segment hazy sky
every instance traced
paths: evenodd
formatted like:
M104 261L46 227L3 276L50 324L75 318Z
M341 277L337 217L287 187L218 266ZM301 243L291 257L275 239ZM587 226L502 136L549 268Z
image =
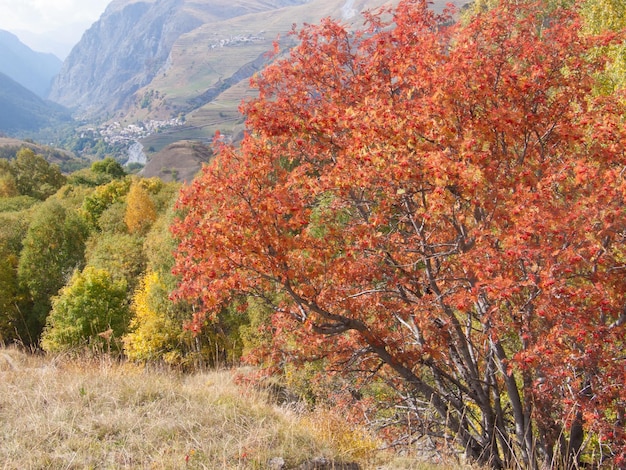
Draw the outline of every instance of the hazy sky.
M46 47L46 39L53 43L76 44L85 30L99 18L111 0L0 0L0 28L17 34L20 39L33 47L33 42L37 42L37 49L41 50ZM37 41L33 38L37 35L45 39Z
M89 25L97 20L111 0L0 0L0 29L10 30L21 30L39 33L58 30L66 26L71 27L75 24L85 24Z

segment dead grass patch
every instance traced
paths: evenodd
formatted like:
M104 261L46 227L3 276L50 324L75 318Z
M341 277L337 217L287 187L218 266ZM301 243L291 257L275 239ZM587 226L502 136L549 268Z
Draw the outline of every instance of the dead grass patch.
M0 469L114 469L127 468L150 469L266 469L271 458L282 457L288 469L312 458L342 459L355 457L363 468L419 468L375 453L373 440L363 443L354 429L348 435L336 419L328 420L270 404L261 392L234 385L232 371L219 371L187 375L170 372L149 371L136 365L108 360L76 361L61 357L46 358L27 355L11 349L0 349ZM329 421L343 435L339 438L328 432ZM354 439L354 452L346 446Z

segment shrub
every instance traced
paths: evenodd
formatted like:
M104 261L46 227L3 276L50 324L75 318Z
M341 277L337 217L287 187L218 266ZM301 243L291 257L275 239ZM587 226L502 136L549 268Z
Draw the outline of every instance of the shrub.
M42 338L42 346L46 351L55 352L86 346L94 352L119 348L120 344L115 340L122 336L126 330L129 313L126 298L126 283L124 279L116 280L105 270L88 267L82 272L76 272L70 281L52 301L52 308Z

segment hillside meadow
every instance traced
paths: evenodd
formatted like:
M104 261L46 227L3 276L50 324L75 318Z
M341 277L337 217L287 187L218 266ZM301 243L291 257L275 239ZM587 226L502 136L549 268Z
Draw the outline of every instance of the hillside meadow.
M237 384L235 378L242 370L216 370L187 374L164 370L150 369L108 358L75 360L65 356L32 356L11 348L0 351L0 469L109 469L130 468L153 469L181 469L342 468L340 462L358 464L361 469L410 469L429 470L460 468L449 459L445 465L428 464L416 456L397 457L380 449L381 444L362 429L349 427L338 417L318 411L309 411L296 404L276 405L262 389ZM326 466L313 466L312 462L327 462Z

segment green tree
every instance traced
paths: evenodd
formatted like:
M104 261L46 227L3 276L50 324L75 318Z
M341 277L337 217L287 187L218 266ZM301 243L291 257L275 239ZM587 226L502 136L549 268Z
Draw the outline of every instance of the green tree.
M127 195L130 187L130 180L125 179L111 181L110 183L97 187L92 194L86 197L83 202L82 207L85 217L92 227L99 228L99 219L103 212L111 206L117 203L125 201Z
M585 22L586 30L593 35L608 31L625 34L626 30L626 3L622 0L585 0L582 5L581 9ZM602 77L602 88L605 93L611 93L617 90L626 88L626 36L621 43L599 48L597 54L606 56L610 61L610 65Z
M66 179L61 172L58 166L52 165L46 161L42 155L36 155L31 149L24 147L18 152L15 160L11 161L11 170L15 179L16 185L20 194L34 197L38 199L43 200L55 193L59 188L65 184Z
M23 210L9 211L0 211L0 243L9 248L12 253L17 255L21 252L24 240L33 214L33 210L27 208Z
M17 271L19 256L22 249L22 244L30 222L31 210L0 211L0 343L14 340L18 340L26 344L30 343L29 334L25 326L23 313L31 310L26 289L19 283ZM1 202L19 200L25 197L7 199Z
M38 200L30 196L26 196L16 195L18 196L6 197L0 197L0 213L15 213L25 211L30 208L41 202Z
M103 233L107 232L112 233L128 233L128 229L124 220L124 218L126 211L126 206L125 201L120 201L111 205L104 210L100 216L98 222L98 226Z
M82 168L71 173L67 179L67 183L71 185L78 185L92 187L104 185L111 182L114 178L105 173L99 173L95 172L90 168Z
M101 173L109 175L113 178L117 179L126 176L126 173L124 169L121 164L111 157L108 157L102 160L94 162L91 166L91 170L95 173Z
M82 272L76 271L69 282L52 301L52 310L48 318L42 337L42 347L48 352L57 352L86 346L94 352L119 350L121 345L119 340L126 331L129 313L126 295L127 286L123 279L116 280L105 270L88 267Z
M17 323L19 308L19 285L17 277L17 256L9 251L0 241L0 344L4 344L16 338L17 334Z
M145 269L146 262L143 250L143 238L138 235L123 233L97 232L88 240L85 257L87 266L105 270L110 273L114 279L124 279L132 292L141 275Z
M169 207L158 217L145 237L144 248L146 254L148 270L160 272L162 278L166 277L169 288L173 288L177 283L176 278L172 275L171 270L174 265L174 252L177 245L176 241L172 235L170 228L176 216L176 212L173 207L175 198L170 201Z
M20 282L26 286L34 303L32 311L27 315L28 330L32 338L38 338L45 323L45 319L50 310L50 300L66 282L75 269L80 269L84 262L85 241L88 235L88 226L77 211L71 207L65 207L62 202L55 199L49 199L39 206L35 212L25 238L19 260L18 271Z

